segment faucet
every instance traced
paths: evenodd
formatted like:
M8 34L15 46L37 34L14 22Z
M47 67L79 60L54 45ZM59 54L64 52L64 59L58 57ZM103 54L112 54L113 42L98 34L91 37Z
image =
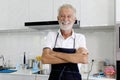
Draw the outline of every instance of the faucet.
M2 55L0 55L0 59L2 59L2 67L6 66L5 65L4 60L4 56Z

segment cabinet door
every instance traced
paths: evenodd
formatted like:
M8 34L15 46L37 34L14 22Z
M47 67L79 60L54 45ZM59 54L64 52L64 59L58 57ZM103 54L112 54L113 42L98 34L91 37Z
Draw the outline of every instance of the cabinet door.
M28 11L27 15L28 15L26 20L29 21L33 21L31 22L36 21L47 21L52 20L53 16L53 1L51 0L29 0L29 4Z
M0 0L0 30L15 29L19 29L24 28L24 24L26 15L26 7L27 9L26 5L27 7L26 3L27 5L27 0Z
M8 22L8 0L0 0L0 26L3 26L7 24Z
M69 4L73 5L74 8L75 6L76 12L77 20L80 20L80 0L54 0L54 9L53 10L54 20L57 20L58 13L58 9L61 5L65 4Z
M31 75L24 75L14 74L10 74L4 73L6 74L0 74L0 79L3 80L35 80L35 76Z
M50 75L40 75L42 76L37 76L36 80L48 80L49 76Z
M96 26L105 26L114 25L114 0L81 0L81 6L80 4L81 10L81 15L80 13L81 17L80 15L81 23L80 22L81 26L81 27Z
M116 0L116 22L120 22L120 0Z
M9 13L8 20L8 26L12 26L13 27L14 25L15 29L17 27L23 27L24 25L25 20L26 16L27 10L26 10L28 5L28 1L27 3L28 0L8 0L8 15Z

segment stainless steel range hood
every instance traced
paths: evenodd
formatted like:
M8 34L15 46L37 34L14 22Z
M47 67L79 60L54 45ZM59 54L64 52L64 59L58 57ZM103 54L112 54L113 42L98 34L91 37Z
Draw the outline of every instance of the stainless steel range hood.
M58 21L41 21L39 22L25 22L25 26L33 29L43 30L54 29L59 29L59 25ZM74 27L72 28L76 29L80 28L80 21L76 20L74 24Z

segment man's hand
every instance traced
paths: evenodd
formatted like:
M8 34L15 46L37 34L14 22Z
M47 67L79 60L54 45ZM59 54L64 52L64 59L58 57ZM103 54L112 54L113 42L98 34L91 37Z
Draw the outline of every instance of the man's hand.
M85 48L78 48L80 49L76 50L76 53L79 53L80 55L80 53L84 55L89 53L88 52Z

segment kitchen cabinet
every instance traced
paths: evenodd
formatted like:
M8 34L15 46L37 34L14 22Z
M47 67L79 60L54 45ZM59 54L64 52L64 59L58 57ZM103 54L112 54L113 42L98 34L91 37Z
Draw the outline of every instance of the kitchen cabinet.
M26 21L28 22L41 21L48 21L53 19L53 0L29 0L28 3L29 4L28 7L28 11Z
M71 4L74 8L75 6L76 12L77 20L80 20L80 3L81 5L80 0L54 0L54 5L53 3L54 7L53 13L54 17L53 20L57 20L58 13L58 9L61 5L66 4Z
M116 0L116 22L119 23L120 21L120 0Z
M25 73L20 74L22 73L18 74L11 73L13 74L9 73L0 73L0 79L5 80L9 80L7 79L12 80L48 80L49 76L50 75L45 75L35 74L31 74L27 73L29 74ZM89 77L89 80L117 80L113 78L108 78L100 77L102 78L93 77ZM87 76L85 76L81 79L83 80L87 80Z
M29 0L28 12L27 16L28 14L27 18L28 17L26 20L30 22L39 21L44 21L57 20L58 10L59 7L64 3L69 3L76 7L78 11L77 10L77 15L78 17L80 10L79 12L80 8L79 10L80 6L79 8L80 0L34 0L36 1L32 0Z
M37 75L36 80L48 80L49 76L47 75L42 75L44 76L40 75L42 76Z
M16 29L21 29L25 28L24 26L25 18L26 20L27 6L27 0L0 0L0 30Z
M9 13L8 20L8 25L10 26L14 26L19 27L24 26L25 18L26 18L27 8L28 5L27 0L8 0L8 4L9 2L8 7L8 15Z
M24 29L24 22L44 21L57 20L58 10L59 7L64 3L72 4L76 9L77 11L77 19L81 21L80 22L81 27L85 27L100 26L113 26L114 24L114 0L0 0L0 30L15 29ZM116 0L116 16L117 14L116 20L119 21L120 21L120 9L119 11L120 5L119 6L120 0Z
M5 80L9 80L7 79L12 80L35 80L35 76L31 75L32 76L28 75L20 75L16 74L16 75L4 73L0 73L0 79Z
M57 20L58 10L58 9L62 4L66 3L71 4L76 8L77 14L77 19L80 20L80 26L83 27L91 27L95 26L93 27L99 26L97 27L106 26L114 26L114 2L116 1L112 0L46 0L48 1L44 0L39 0L33 1L35 0L29 0L28 2L29 6L28 7L28 11L27 15L28 15L26 20L28 21L26 22L31 21L31 22L38 21L44 21Z
M98 27L103 26L113 26L114 24L114 0L81 0L80 8L81 12L80 10L80 16L81 24L80 22L81 27L85 27L100 26Z
M8 22L8 0L0 0L0 26L6 25Z
M48 75L39 75L35 74L37 75L32 74L34 75L21 74L14 74L4 73L0 73L0 79L5 80L9 80L7 79L12 80L48 80L49 75L48 77Z

